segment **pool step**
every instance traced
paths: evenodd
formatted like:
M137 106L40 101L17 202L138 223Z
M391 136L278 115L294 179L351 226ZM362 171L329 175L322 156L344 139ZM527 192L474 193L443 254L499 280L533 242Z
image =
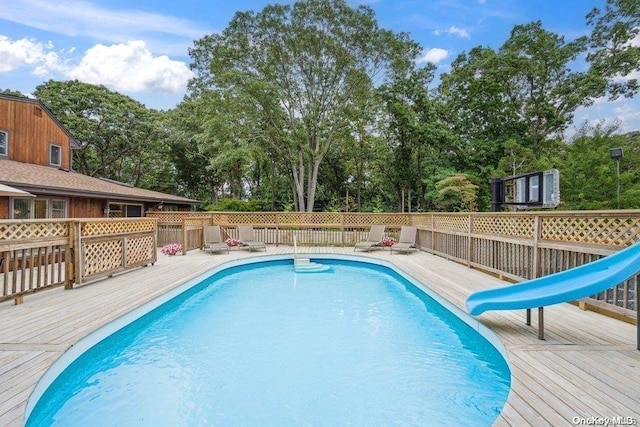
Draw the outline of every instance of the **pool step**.
M294 270L299 273L303 273L320 272L329 270L330 266L323 265L318 263L312 262L308 259L302 258L303 259L296 258L294 261Z

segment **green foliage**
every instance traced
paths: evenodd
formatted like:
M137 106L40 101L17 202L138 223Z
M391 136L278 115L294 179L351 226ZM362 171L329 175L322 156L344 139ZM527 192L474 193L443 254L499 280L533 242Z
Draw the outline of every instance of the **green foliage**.
M255 199L249 200L244 200L229 198L222 198L214 204L209 206L207 210L218 211L252 212L258 212L263 210L262 205L260 201Z
M110 90L103 86L83 83L76 80L63 82L50 80L36 88L34 95L48 107L56 117L83 144L79 150L74 150L74 168L84 174L112 179L145 188L151 188L161 191L174 192L178 190L173 184L173 167L167 160L167 148L164 144L167 135L163 126L163 113L147 109L141 104L131 98Z
M635 96L640 86L631 74L640 70L640 46L633 42L640 33L640 4L635 0L607 0L604 10L595 9L586 17L593 33L571 41L542 27L541 21L515 26L499 49L479 46L460 54L433 89L435 66L415 64L422 49L406 35L379 28L372 10L366 6L351 7L345 0L300 0L292 4L266 6L260 11L238 12L223 31L198 39L190 51L195 78L190 82L188 95L177 108L166 113L150 110L130 98L97 85L50 81L38 87L35 93L84 146L74 154L74 168L89 175L102 176L139 186L193 197L218 210L280 210L385 211L472 210L489 208L491 178L511 176L556 167L560 170L562 209L607 209L617 207L616 163L609 158L609 149L622 146L625 155L620 164L620 205L624 208L640 208L640 132L619 135L616 127L585 126L566 144L563 136L579 107L588 106L598 97ZM586 58L589 70L578 69L575 64ZM3 93L21 96L19 92L4 89Z
M5 90L0 90L0 93L8 95L16 96L21 97L26 97L26 95L25 95L19 91L17 91L9 89L3 89Z
M593 29L589 40L591 49L587 57L591 64L590 72L595 76L605 79L607 84L605 89L612 100L621 96L630 97L638 93L640 86L637 79L627 78L632 72L640 70L640 45L633 43L640 33L640 3L636 0L607 0L605 10L594 8L587 16L587 22Z
M303 0L290 5L268 5L260 13L248 12L237 13L223 33L210 35L196 41L190 53L197 76L190 84L191 97L201 97L212 91L216 92L219 101L232 103L236 112L247 118L243 132L251 142L267 146L289 169L298 209L312 211L314 206L320 165L333 144L345 137L353 119L362 115L360 99L370 96L374 77L390 65L411 61L419 52L417 46L402 35L398 36L378 28L371 9L365 6L350 8L344 0Z
M610 158L610 148L623 148L624 155L620 162L620 207L624 209L635 209L640 208L639 190L640 186L640 138L638 133L623 135L616 134L617 127L598 125L594 127L583 127L570 144L566 146L559 169L561 176L561 201L563 209L617 209L617 163Z
M467 175L461 173L457 173L441 180L436 183L437 192L436 205L440 210L450 212L464 212L477 211L477 201L478 197L477 192L478 186L472 183Z

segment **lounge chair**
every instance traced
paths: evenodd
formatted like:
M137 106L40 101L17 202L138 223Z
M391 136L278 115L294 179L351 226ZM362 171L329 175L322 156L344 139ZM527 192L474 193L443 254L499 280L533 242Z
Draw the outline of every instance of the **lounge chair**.
M226 250L229 254L229 248L222 238L222 235L220 226L204 226L204 241L203 249L211 253Z
M382 240L384 236L385 226L383 225L372 225L370 229L368 239L358 242L354 247L354 253L358 249L365 249L368 251L375 247L382 247Z
M249 225L250 226L238 226L239 238L241 246L250 250L259 249L263 249L266 253L266 245L262 242L255 240L253 226Z
M394 250L403 252L407 253L411 250L416 250L416 241L417 227L413 226L402 226L399 237L398 242L391 246L391 255Z

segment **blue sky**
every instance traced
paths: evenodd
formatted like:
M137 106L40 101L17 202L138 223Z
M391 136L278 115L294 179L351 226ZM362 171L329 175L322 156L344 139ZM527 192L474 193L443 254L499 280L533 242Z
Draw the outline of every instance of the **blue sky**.
M111 89L130 96L151 108L172 109L184 96L187 81L190 77L188 49L196 39L210 33L222 31L237 11L259 11L272 1L248 0L227 1L211 0L139 0L134 2L127 0L14 0L4 2L0 10L0 89L13 89L29 94L40 84L50 79L61 80L76 79L90 83L103 84ZM350 5L367 4L375 11L380 26L391 30L408 32L423 48L422 60L436 63L439 72L449 72L451 62L460 54L480 45L497 49L506 41L513 26L541 20L545 29L563 35L567 41L589 33L584 16L594 7L603 7L606 0L380 0L358 1L347 0ZM621 131L640 130L640 95L634 99L611 102L599 100L591 107L577 112L575 123L619 120ZM284 0L279 3L294 3Z

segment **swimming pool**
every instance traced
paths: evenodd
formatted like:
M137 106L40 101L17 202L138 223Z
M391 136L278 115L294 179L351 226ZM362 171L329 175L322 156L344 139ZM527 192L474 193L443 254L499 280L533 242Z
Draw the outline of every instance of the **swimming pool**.
M410 279L381 262L328 259L320 261L333 267L329 273L295 274L290 260L273 260L224 267L189 283L167 296L165 301L136 320L137 312L114 324L77 346L47 374L28 403L28 425L296 425L431 424L490 425L502 409L509 390L509 369L501 353L480 334L417 287Z

